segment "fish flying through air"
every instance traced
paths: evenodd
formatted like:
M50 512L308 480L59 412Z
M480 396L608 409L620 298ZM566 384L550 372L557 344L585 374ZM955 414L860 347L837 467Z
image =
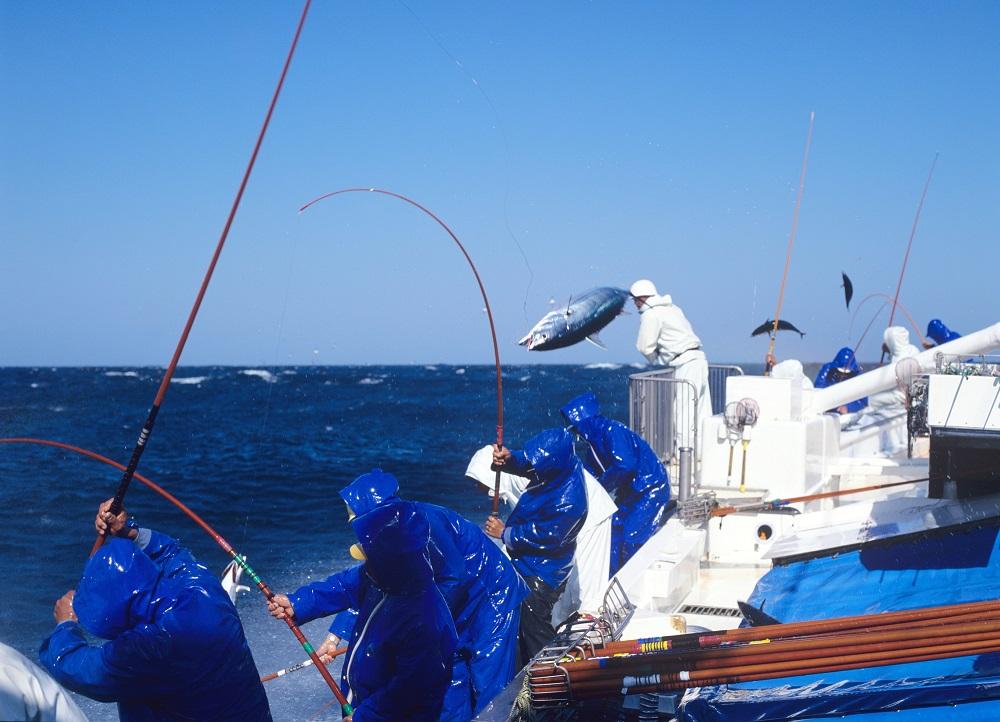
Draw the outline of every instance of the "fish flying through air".
M626 290L610 287L599 287L572 298L566 305L548 312L518 343L532 351L541 351L567 347L575 344L586 339L601 348L605 348L597 334L616 317L621 314L625 303L632 295Z
M845 301L847 309L849 309L850 302L853 296L853 284L847 274L842 271L842 288L844 289Z
M770 336L774 327L774 320L768 320L752 331L751 336L754 337L766 333ZM793 324L784 320L778 320L777 331L791 331L799 333L800 337L804 337L805 333L796 328Z

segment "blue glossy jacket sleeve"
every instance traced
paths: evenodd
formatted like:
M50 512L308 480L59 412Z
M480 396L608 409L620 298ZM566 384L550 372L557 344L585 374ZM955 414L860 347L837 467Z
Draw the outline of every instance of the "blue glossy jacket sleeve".
M292 605L297 623L302 624L317 618L350 609L356 609L361 605L363 565L358 565L332 575L325 580L307 585L288 595Z

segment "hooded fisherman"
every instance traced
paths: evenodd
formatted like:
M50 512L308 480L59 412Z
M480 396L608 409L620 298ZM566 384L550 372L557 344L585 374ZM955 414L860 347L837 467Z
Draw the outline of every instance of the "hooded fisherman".
M515 568L527 584L530 592L522 604L519 634L519 667L525 664L553 638L552 611L565 589L576 549L576 540L587 514L587 502L582 466L574 451L572 436L563 429L548 429L529 439L522 450L512 452L504 446L494 450L494 464L503 470L528 479L528 485L505 523L495 516L487 518L486 533L503 542Z
M649 446L641 437L621 423L601 415L598 400L593 393L587 392L573 399L561 409L562 415L571 426L573 431L587 443L588 450L584 458L586 469L597 478L605 489L614 496L618 509L613 519L610 571L613 576L659 528L666 521L670 490L667 471Z
M961 338L962 335L950 329L939 319L932 319L927 326L926 339L923 344L925 348L931 348L936 345L940 345Z
M673 303L670 294L659 295L655 286L650 280L643 279L632 284L630 292L640 315L640 326L636 343L636 348L650 364L671 367L674 371L674 378L691 384L697 396L697 405L695 409L675 409L675 418L689 416L696 410L696 416L681 428L677 440L677 446L693 447L698 429L694 426L712 415L712 409L708 379L708 363L699 338L681 309ZM701 455L697 448L694 453Z
M355 517L351 523L359 543L352 548L352 556L365 558L363 563L301 588L288 595L278 594L269 602L269 612L276 618L292 617L300 624L351 608L359 611L342 668L342 687L353 710L352 722L388 722L405 719L414 722L434 722L439 719L450 682L457 637L448 607L435 583L428 555L430 528L426 516L411 502L395 500Z
M555 626L578 610L597 613L603 601L610 576L609 566L612 534L612 520L617 508L610 495L592 475L584 469L584 478L587 501L587 516L577 537L573 563L565 591L553 609L552 622ZM465 475L474 480L492 496L494 491L495 473L492 469L493 446L487 445L476 451L468 465ZM512 510L529 484L528 479L501 471L500 478L500 497Z
M818 372L814 382L814 388L825 388L858 375L862 371L856 360L854 350L849 347L843 347L837 353L832 361L823 365ZM850 402L838 408L837 412L842 414L858 412L867 406L869 400L865 397Z
M270 708L236 610L217 578L176 541L163 533L127 525L126 511L112 517L109 500L100 507L95 523L98 532L112 537L88 561L75 592L67 592L55 605L56 630L42 644L39 655L43 665L65 687L99 701L118 703L119 718L124 722L183 720L271 720ZM82 630L109 641L90 646Z
M869 399L869 404L866 413L859 422L863 424L867 421L882 422L897 420L906 413L907 393L900 382L896 388L873 394ZM901 360L917 356L921 351L910 342L909 332L904 327L892 326L885 329L883 336L883 351L891 355L887 364L897 368L897 377L902 367L897 366ZM891 454L906 448L907 442L905 424L893 423L883 424L883 431L880 440L881 451ZM905 380L898 378L898 382Z
M469 720L504 688L516 672L516 631L519 625L520 604L529 591L505 555L475 524L447 508L423 502L412 503L428 519L430 532L429 557L436 583L451 611L459 640L450 684L440 720ZM339 492L351 516L365 514L385 504L399 501L399 484L394 476L379 469L360 476ZM348 638L355 622L355 611L338 614L330 628L333 644L324 643L322 652L343 638Z

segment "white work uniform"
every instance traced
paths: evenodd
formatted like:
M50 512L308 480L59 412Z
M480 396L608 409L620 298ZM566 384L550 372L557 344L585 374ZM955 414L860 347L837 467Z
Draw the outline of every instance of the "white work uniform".
M640 308L640 326L635 348L652 364L672 367L674 371L674 378L691 383L697 396L697 422L699 426L712 415L710 392L708 382L708 361L701 347L701 343L681 309L672 303L671 297L667 294L660 296L650 296ZM688 409L675 409L675 420L691 419L678 430L677 445L693 447L695 422Z
M906 412L906 391L897 384L896 388L874 394L869 397L868 412L860 419L862 423L868 419L880 421L900 416ZM921 352L909 341L909 332L903 327L893 326L886 329L883 335L883 340L890 353L889 365L894 366L903 359L917 356ZM881 451L892 454L900 451L906 447L906 434L905 427L901 428L897 425L883 432L880 442Z
M88 722L86 717L71 697L69 693L42 669L16 650L0 642L0 720L19 720L43 722Z
M600 483L584 469L584 475L588 512L577 538L572 570L568 578L566 588L553 610L552 619L553 625L557 625L578 609L597 613L603 601L610 575L611 521L618 507ZM489 489L492 496L496 473L491 470L493 446L486 446L476 452L469 464L465 475L478 481ZM500 496L511 508L515 506L529 483L528 479L501 471Z

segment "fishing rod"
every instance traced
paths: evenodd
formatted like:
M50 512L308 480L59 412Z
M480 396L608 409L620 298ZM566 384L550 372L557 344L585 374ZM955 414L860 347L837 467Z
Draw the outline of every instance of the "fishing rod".
M928 189L940 154L936 153L925 183L916 212L903 261L894 297L887 328L892 326L900 292L911 249ZM884 363L885 357L885 350L883 350L880 359L880 366Z
M792 226L789 236L785 263L773 325L765 367L765 375L769 375L773 365L773 356L784 295L794 242L796 235L799 215L804 188L815 113L810 111L809 123L798 188L793 214Z
M210 262L173 354L162 379L127 465L114 495L110 509L111 513L117 515L120 511L129 486L151 433L162 402L173 376L230 230L275 108L300 37L312 0L305 0L301 14L276 87L273 94L260 131ZM98 550L103 542L103 535L98 535L90 552L91 556Z
M267 600L271 601L275 594L247 562L244 556L238 553L226 540L198 515L176 497L154 482L133 470L133 477L177 507L204 531L247 573ZM327 684L340 704L345 716L349 716L353 710L325 665L321 662L314 648L291 618L285 616L284 620ZM25 437L0 438L0 443L9 444L31 444L51 447L73 452L121 470L127 469L125 466L96 452L58 441Z
M457 236L445 222L430 210L416 201L404 195L388 190L376 188L347 188L324 194L308 202L299 209L300 214L319 202L331 197L349 193L375 193L401 200L422 211L444 229L456 244L469 264L479 288L485 307L490 329L496 372L497 423L496 428L496 449L503 447L503 400L501 363L494 321L486 290L473 260ZM499 508L501 471L498 467L495 471L495 480L491 516L497 517Z
M753 511L771 511L794 503L805 502L865 492L930 481L931 477L901 481L843 490L818 493L804 496L775 499L770 501L743 505L716 507L711 510L710 516L719 517L734 513Z
M637 639L606 643L594 649L592 656L606 658L618 655L638 654L671 650L686 651L743 643L756 643L769 640L844 632L854 630L892 625L909 626L925 622L939 624L950 618L1000 613L1000 600L987 600L924 608L781 624Z
M261 682L267 682L308 667L314 664L311 658L273 673L260 677ZM334 651L330 655L331 659L339 656L343 654L347 651L347 646Z

